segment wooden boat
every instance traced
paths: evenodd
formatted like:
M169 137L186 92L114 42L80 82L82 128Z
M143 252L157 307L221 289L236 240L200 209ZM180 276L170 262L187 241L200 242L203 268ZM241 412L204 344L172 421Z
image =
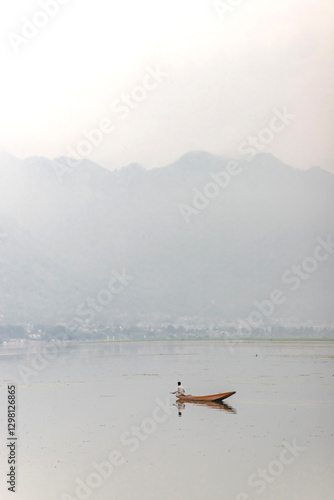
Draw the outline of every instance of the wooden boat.
M191 401L197 402L195 401L201 402L199 401L206 402L217 402L222 401L235 394L237 392L233 391L235 392L230 392L211 395L204 396L182 395L177 395L177 399L180 401L185 401L193 402Z

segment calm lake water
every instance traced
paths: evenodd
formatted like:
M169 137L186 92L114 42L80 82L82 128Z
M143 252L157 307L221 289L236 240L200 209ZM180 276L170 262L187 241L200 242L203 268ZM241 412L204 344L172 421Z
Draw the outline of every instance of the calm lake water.
M26 380L22 379L22 367L33 368L38 351L1 347L0 352L1 443L0 447L1 465L0 495L1 499L36 500L68 500L89 498L95 500L191 500L207 498L242 500L254 499L277 500L329 500L334 498L333 450L334 394L334 341L314 341L247 341L233 344L233 348L220 341L158 342L123 342L62 346L55 358L42 369L28 374ZM17 383L17 476L17 494L9 493L3 477L8 471L6 444L7 432L7 381ZM170 395L180 380L188 393L201 395L232 391L237 393L226 401L227 406L209 406L186 403L183 408L175 406L175 396Z

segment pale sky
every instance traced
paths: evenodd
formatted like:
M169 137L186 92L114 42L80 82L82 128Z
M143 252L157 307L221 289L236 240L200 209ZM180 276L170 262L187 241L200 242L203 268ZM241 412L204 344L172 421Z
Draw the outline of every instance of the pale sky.
M221 0L221 5L226 4L225 14L219 13L212 0L128 0L124 2L109 0L18 0L14 2L2 2L0 9L1 38L0 149L21 158L36 155L52 158L78 150L78 145L88 138L84 136L103 123L108 131L93 137L84 156L109 168L117 168L132 162L139 162L146 168L159 167L172 162L189 151L202 150L218 154L236 154L239 146L250 136L257 136L271 121L275 109L295 115L282 131L276 132L263 147L286 163L302 168L323 164L334 159L333 123L334 111L333 89L334 85L333 44L334 1L327 0ZM150 74L158 68L163 75L154 79Z

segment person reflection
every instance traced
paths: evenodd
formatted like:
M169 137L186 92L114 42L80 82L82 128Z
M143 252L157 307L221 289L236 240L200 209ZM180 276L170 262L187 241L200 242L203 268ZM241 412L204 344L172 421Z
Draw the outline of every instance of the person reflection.
M182 415L182 413L185 408L185 403L181 402L180 403L179 401L174 404L178 409L178 416L181 417Z

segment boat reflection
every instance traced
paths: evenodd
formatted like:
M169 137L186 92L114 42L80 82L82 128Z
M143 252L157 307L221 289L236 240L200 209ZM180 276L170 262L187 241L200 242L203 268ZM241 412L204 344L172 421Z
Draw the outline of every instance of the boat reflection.
M182 413L185 409L187 404L202 406L206 406L209 407L213 409L226 411L230 413L236 414L238 412L234 408L221 401L222 402L214 401L192 401L182 402L178 401L174 404L178 409L178 416L181 417Z

